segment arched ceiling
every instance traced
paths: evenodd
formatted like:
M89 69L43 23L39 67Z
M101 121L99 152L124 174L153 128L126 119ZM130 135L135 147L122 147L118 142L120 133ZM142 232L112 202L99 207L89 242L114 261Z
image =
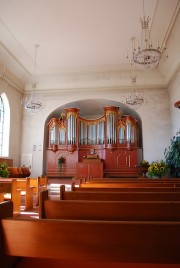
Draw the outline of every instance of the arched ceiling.
M79 113L81 117L83 117L91 119L97 118L103 115L104 115L104 107L108 106L112 106L119 107L119 111L126 115L129 114L133 116L140 124L141 120L141 119L139 115L135 110L131 109L126 105L122 103L114 101L109 100L105 100L99 99L95 100L87 99L88 100L84 100L72 102L62 106L52 112L49 116L47 121L51 119L52 117L56 117L59 118L62 112L63 113L64 113L64 109L67 108L78 108L80 109Z

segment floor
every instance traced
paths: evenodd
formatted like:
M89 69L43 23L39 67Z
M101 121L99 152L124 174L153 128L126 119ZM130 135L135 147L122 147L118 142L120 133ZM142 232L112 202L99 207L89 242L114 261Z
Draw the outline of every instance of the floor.
M54 200L59 200L60 196L60 185L62 185L64 184L66 188L66 190L70 190L73 179L66 178L64 179L49 179L48 183L49 197L50 198ZM34 196L34 204L32 209L26 210L25 211L24 201L24 197L22 197L21 202L21 207L20 214L16 215L15 216L15 217L22 218L31 218L38 219L39 217L39 206L36 205L36 196Z

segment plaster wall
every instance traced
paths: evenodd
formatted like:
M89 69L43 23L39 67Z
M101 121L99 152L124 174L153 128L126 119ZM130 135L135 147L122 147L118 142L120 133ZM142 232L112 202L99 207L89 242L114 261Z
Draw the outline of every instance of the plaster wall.
M171 134L172 138L179 130L180 132L180 109L178 109L174 107L174 103L180 100L180 71L178 71L174 77L174 78L170 84L169 85L168 90L170 98L169 97L170 106L170 110L171 128Z
M44 94L44 99L46 106L44 110L34 116L29 115L26 111L22 110L21 105L20 106L22 95L10 85L5 82L1 81L0 86L0 93L5 92L9 101L10 107L10 117L11 121L10 128L10 135L9 158L14 159L14 165L22 165L24 164L32 167L32 176L37 176L43 174L43 167L46 145L44 142L44 131L46 127L45 123L47 119L56 108L74 101L77 101L87 99L102 99L107 100L107 106L109 100L117 101L121 103L127 94L127 90L126 92L122 90L107 88L86 89L86 88L73 91L73 90L55 92L52 94L48 93ZM174 108L174 102L180 99L180 74L178 71L174 77L168 88L146 89L146 92L148 103L144 105L137 111L142 121L143 146L144 148L144 158L150 162L154 160L159 160L164 158L164 150L169 144L171 137L180 129L180 122L179 109Z
M44 147L44 134L45 122L48 116L57 108L65 104L75 101L86 99L103 99L107 100L107 105L109 100L121 102L128 93L120 90L102 89L90 90L83 89L81 90L77 90L75 94L73 91L55 93L51 95L49 94L44 95L44 99L46 103L44 111L34 116L31 116L24 111L22 125L22 141L21 160L21 164L25 164L22 162L29 157L29 163L32 167L32 176L42 175L43 171L43 151L45 156L46 144ZM169 103L169 95L167 89L147 89L146 94L148 99L148 103L137 110L142 120L143 141L144 149L144 158L149 161L158 160L163 159L163 154L171 135L171 127Z

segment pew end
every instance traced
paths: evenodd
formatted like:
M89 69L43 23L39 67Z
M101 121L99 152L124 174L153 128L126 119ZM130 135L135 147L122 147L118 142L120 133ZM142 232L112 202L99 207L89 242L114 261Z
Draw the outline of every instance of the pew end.
M11 201L2 201L4 202L0 202L0 219L11 217L13 217L13 202Z
M17 185L20 190L21 188L21 196L25 197L25 210L33 208L33 191L34 187L30 185L30 179L29 177L27 178L17 178Z
M18 214L20 213L21 197L21 189L18 188L17 183L17 179L15 178L2 178L0 179L1 191L3 188L4 196L4 201L9 201L10 199L13 203L13 212L14 214Z
M39 204L39 198L40 192L47 189L47 177L43 177L37 176L39 177L31 178L30 179L30 186L33 187L34 187L33 190L33 192L36 196L36 206L40 205Z

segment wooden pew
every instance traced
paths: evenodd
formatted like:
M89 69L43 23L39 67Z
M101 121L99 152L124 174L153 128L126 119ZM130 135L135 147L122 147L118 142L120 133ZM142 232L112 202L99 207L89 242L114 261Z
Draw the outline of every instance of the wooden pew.
M145 222L129 221L125 222L101 221L49 220L1 219L1 231L2 229L4 240L0 242L3 243L3 253L0 257L1 265L6 257L15 256L19 257L19 261L13 266L8 266L8 268L14 267L19 268L25 267L30 268L46 267L77 268L79 267L94 268L180 268L180 262L179 246L180 236L180 222Z
M1 192L3 193L0 192L0 202L3 202L4 200L4 194L6 193Z
M130 178L126 177L128 178L90 178L90 179L85 181L81 179L77 181L86 182L117 182L132 182L141 183L148 182L153 183L151 182L159 183L157 182L164 183L180 183L180 178Z
M103 201L81 200L50 200L48 197L48 190L47 190L40 193L40 205L39 216L40 218L57 219L84 220L110 220L117 221L121 220L124 221L128 220L141 221L141 220L148 221L180 221L180 201Z
M85 187L77 187L75 184L75 182L72 182L71 185L71 191L96 191L101 192L99 191L108 192L180 192L180 187L169 187L165 186L149 187L119 187L119 184L111 184L111 187L108 187L109 184L103 184L103 188L101 184L97 187L96 188L96 184L87 186Z
M94 187L98 188L99 187L117 188L121 188L144 187L164 187L169 187L174 188L179 187L180 189L180 183L170 182L165 183L161 182L108 182L110 181L106 182L106 181L99 182L93 181L95 182L88 181L90 182L81 183L80 181L79 187L84 187L82 188L89 187Z
M33 188L33 192L36 196L36 204L38 207L39 203L39 193L42 191L47 189L47 177L38 177L34 178L30 178L30 186L34 187Z
M45 268L54 267L68 268L66 267L77 268L81 267L92 268L180 268L180 256L179 252L180 230L180 222L160 222L128 221L124 222L120 221L105 221L45 220L9 218L12 216L12 201L0 203L0 263L2 268L37 268L41 267ZM8 219L2 219L7 217Z
M21 197L21 191L18 187L17 183L17 179L15 178L0 178L0 192L3 193L4 193L4 199L5 201L12 200L13 204L13 210L14 214L18 214L20 213Z
M103 191L105 192L99 191L86 191L86 189L83 190L85 191L66 191L65 186L66 185L60 185L60 200L86 200L107 201L180 201L180 191L178 192L113 192Z
M13 202L11 201L2 201L4 202L0 202L0 219L9 217L13 217Z
M21 196L24 196L25 198L25 210L33 208L33 189L34 187L30 185L30 178L17 178L17 186L20 190L21 188Z
M20 167L9 166L8 168L9 172L9 178L21 178L21 177L25 178L30 176L30 171L29 167L24 167L26 166Z

